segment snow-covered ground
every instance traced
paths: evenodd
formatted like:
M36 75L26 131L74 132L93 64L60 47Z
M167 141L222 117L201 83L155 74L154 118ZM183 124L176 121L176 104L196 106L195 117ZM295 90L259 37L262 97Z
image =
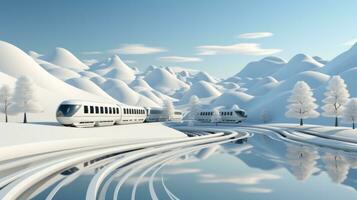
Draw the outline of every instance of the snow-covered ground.
M99 145L124 144L133 143L138 143L142 142L182 138L187 137L183 133L167 127L159 123L151 123L128 125L114 126L94 128L77 128L61 126L55 123L40 123L32 124L10 123L0 123L0 135L1 139L0 144L0 160L6 160L17 157L21 157L34 154L50 152L54 151Z

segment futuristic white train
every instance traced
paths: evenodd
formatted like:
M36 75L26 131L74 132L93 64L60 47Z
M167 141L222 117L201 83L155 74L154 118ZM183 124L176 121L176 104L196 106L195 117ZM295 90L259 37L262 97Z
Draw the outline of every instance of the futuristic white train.
M106 126L117 124L125 124L142 123L146 120L147 113L145 108L120 104L115 104L95 102L78 100L68 100L61 103L58 108L56 114L57 121L63 125L68 126L83 127Z
M181 111L179 110L174 110L174 112L172 116L170 116L166 113L164 108L156 107L152 107L150 108L146 107L147 116L145 122L154 122L173 121L181 121L183 117L183 115Z
M232 108L228 109L224 108L220 108L219 111L220 118L219 122L226 123L239 123L243 121L247 118L247 114L246 111L237 107L233 106ZM200 111L196 113L195 118L197 121L206 122L211 122L211 121L213 117L213 109L207 109L205 110L200 110Z

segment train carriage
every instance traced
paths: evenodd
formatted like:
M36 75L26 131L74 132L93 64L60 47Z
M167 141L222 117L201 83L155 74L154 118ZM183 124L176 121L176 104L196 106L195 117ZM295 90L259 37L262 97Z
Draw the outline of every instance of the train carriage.
M236 107L232 107L231 109L221 108L219 110L220 121L218 122L227 123L239 123L243 121L247 118L247 115L245 111ZM195 118L197 121L206 122L211 122L211 121L213 117L213 113L214 113L213 109L207 109L205 110L200 110L200 111L196 113Z
M63 125L68 126L83 127L106 126L117 124L122 124L143 123L147 115L146 110L142 107L130 106L122 104L116 104L96 102L76 100L68 100L61 103L58 108L56 114L57 121Z

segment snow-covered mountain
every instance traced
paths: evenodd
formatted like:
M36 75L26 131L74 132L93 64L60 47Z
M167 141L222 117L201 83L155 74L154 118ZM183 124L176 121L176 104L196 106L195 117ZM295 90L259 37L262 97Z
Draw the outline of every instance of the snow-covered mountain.
M332 75L339 74L345 81L352 97L357 97L357 91L354 87L357 83L357 44L348 50L330 61L325 60L316 56L312 57L304 54L295 55L287 62L281 58L271 56L249 63L238 73L224 80L215 78L206 72L178 67L160 67L152 65L142 72L124 63L118 55L114 55L102 61L96 62L89 67L67 50L62 48L57 48L50 54L44 55L31 51L27 54L18 48L6 42L0 41L0 86L7 83L13 88L17 77L25 75L31 77L38 86L40 101L46 109L46 113L39 115L54 118L54 113L59 102L65 99L86 99L100 101L120 102L131 105L150 106L162 106L165 100L170 100L183 109L188 107L189 99L194 95L199 96L202 107L212 107L223 106L230 107L236 104L247 111L249 116L248 121L256 123L262 122L262 111L274 122L293 122L295 119L288 119L284 116L288 98L292 89L297 81L304 81L313 89L317 103L321 104L328 81ZM326 123L330 120L322 117L307 121Z
M339 55L326 64L326 65L322 70L321 68L321 72L333 75L339 74L353 67L357 67L357 43L354 45L348 50Z
M277 57L269 56L271 57L266 57L258 61L253 61L248 64L237 74L234 76L243 77L249 77L253 78L270 76L271 75L281 69L286 63L286 61L281 58Z
M165 69L161 68L155 68L147 74L144 79L151 87L163 93L168 95L172 95L174 94L176 90L187 89L189 88L189 85L180 80L174 75L169 72Z
M118 79L123 81L127 83L129 83L135 79L135 74L136 72L122 61L118 55L113 55L112 57L103 62L98 63L95 65L91 66L91 71L95 72L100 75L107 78Z
M39 57L42 59L48 62L56 65L62 67L71 69L75 71L81 71L89 69L90 68L86 65L75 56L69 51L63 48L57 47L53 52L47 55Z
M315 60L310 56L303 54L298 54L291 58L281 69L270 75L279 80L283 80L287 79L290 76L294 74L310 70L315 71L313 70L318 70L322 67L325 66Z

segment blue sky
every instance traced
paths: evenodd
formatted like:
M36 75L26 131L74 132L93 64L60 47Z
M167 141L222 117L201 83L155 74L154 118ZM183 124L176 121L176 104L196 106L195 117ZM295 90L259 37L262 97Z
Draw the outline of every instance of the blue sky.
M336 0L296 1L276 0L272 1L252 0L145 0L134 0L122 1L116 0L98 1L70 0L52 1L38 0L30 1L10 0L6 1L0 0L0 39L11 43L26 51L33 50L42 53L48 53L55 47L59 46L68 49L81 59L103 59L114 53L119 53L123 60L127 61L130 66L136 66L144 70L150 64L168 66L186 66L207 71L212 74L219 77L226 77L236 73L249 62L260 59L268 55L278 56L287 59L298 53L305 53L313 56L317 55L329 60L350 47L344 43L357 39L357 0ZM240 35L246 33L259 33L261 34Z

